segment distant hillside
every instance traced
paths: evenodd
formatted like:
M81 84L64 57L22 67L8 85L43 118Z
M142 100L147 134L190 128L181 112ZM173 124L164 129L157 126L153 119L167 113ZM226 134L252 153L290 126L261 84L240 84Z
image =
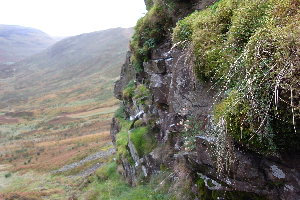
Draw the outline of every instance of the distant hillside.
M116 28L108 30L84 34L64 39L43 51L10 66L0 65L0 199L69 199L69 197L82 193L80 185L90 174L110 160L113 152L109 133L111 120L119 104L118 100L113 97L113 85L121 71L121 67L125 59L133 29ZM58 186L63 189L59 191L59 198L56 191ZM46 188L41 191L40 185ZM53 176L55 171L58 176Z
M26 59L14 65L2 75L0 94L1 107L11 106L16 103L27 101L29 97L32 98L51 93L59 93L62 89L70 91L61 96L59 102L66 102L68 98L78 91L82 94L95 88L105 88L112 98L111 89L112 83L118 75L128 49L128 43L133 31L132 29L116 28L102 31L84 34L64 39L40 53ZM3 79L5 74L15 73L9 78ZM95 93L91 95L104 95L99 93ZM101 87L102 83L106 86Z
M19 61L27 57L35 54L40 52L55 43L56 40L52 38L45 33L41 31L36 29L19 26L13 25L0 25L0 64L7 63L11 63Z
M63 78L69 77L78 76L78 72L86 74L90 74L98 71L120 62L124 59L124 49L126 49L127 51L129 39L132 33L132 29L115 28L103 31L89 33L67 38L62 40L46 50L17 64L16 68L24 74L29 70L38 71L45 73L60 73L63 69L65 73ZM111 68L109 75L118 76L116 72L112 73ZM51 79L52 77L48 75L43 79ZM34 74L30 74L31 77Z

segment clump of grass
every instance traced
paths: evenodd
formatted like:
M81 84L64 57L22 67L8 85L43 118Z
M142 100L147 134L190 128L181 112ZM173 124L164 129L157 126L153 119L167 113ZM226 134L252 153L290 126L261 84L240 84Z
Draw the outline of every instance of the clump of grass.
M96 176L100 181L104 181L110 179L114 179L119 175L116 172L117 167L117 163L116 162L113 162L109 163L105 165L96 171Z
M149 10L143 18L139 19L135 27L135 32L133 36L130 44L130 48L133 54L132 59L133 64L137 72L143 71L143 62L148 61L150 57L151 51L153 49L158 45L167 37L168 29L171 25L171 19L166 14L165 9L165 5L160 1L154 1L152 2L148 1L150 6L148 6Z
M133 95L134 97L134 92L136 87L134 81L130 81L124 89L122 95L123 95L123 99L127 100L132 99Z
M249 40L239 60L240 64L231 66L228 74L227 79L241 95L241 102L250 108L243 120L243 123L239 125L246 130L247 126L251 128L251 138L247 141L255 140L256 136L260 138L258 144L263 144L263 141L271 140L279 152L295 152L300 151L299 144L299 135L300 123L300 106L297 102L300 100L299 89L299 79L300 75L297 68L299 63L297 50L300 44L299 37L300 31L299 27L300 23L298 21L282 27L278 27L270 25L257 31ZM235 76L236 84L228 76Z
M265 26L273 17L270 13L277 1L268 0L260 1L259 0L251 1L222 0L203 11L196 11L189 16L179 21L173 31L173 39L174 43L187 41L192 43L195 60L195 64L194 69L197 76L200 80L206 81L211 79L218 80L227 72L229 66L239 57L242 52L243 48L247 43L252 35L260 28Z
M229 63L231 58L230 54L231 48L224 48L224 43L226 40L226 35L229 29L231 22L232 15L236 5L236 2L232 1L221 1L214 7L209 8L203 11L197 11L189 16L178 22L173 32L173 39L174 43L183 42L188 42L192 43L193 49L193 53L195 57L195 63L194 70L196 75L200 80L204 81L208 80L215 75L217 68L221 74L224 68L225 70Z
M148 88L146 84L138 84L136 87L136 84L132 81L130 81L126 87L124 89L122 93L122 97L126 106L131 105L132 103L137 106L141 106L143 110L148 110L147 105L151 104L150 103L151 90ZM119 110L115 113L117 114L121 114L121 110ZM125 108L120 107L120 109L124 109L122 110L125 111ZM125 112L122 113L125 114Z
M156 188L158 184L156 180L155 184L139 185L136 187L132 187L127 184L122 178L120 174L118 174L117 169L117 162L111 162L97 170L96 175L97 178L86 188L86 192L83 198L89 200L159 200L165 200L170 199L171 195L167 193L167 191Z
M123 104L121 104L119 108L115 111L114 117L120 119L126 119L125 108Z
M131 122L126 120L120 120L121 124L121 131L116 135L116 139L117 155L119 161L122 158L126 158L132 161L132 159L129 152L128 151L127 147L128 143L128 137L129 139L128 132L131 125Z
M121 119L121 121L120 119L122 130L116 135L116 139L117 155L119 161L122 157L128 159L132 164L133 162L132 158L128 150L128 145L129 137L135 146L140 157L141 157L149 153L153 150L156 145L154 137L151 133L150 129L147 127L139 127L132 130L131 131L129 135L129 130L131 126L132 122Z
M255 126L255 122L251 115L251 106L248 102L244 100L242 95L236 91L232 90L225 99L215 106L214 112L214 123L219 124L224 124L223 129L219 131L226 131L226 134L232 137L236 142L245 147L256 152L264 154L273 154L276 150L275 144L273 140L274 135L271 131L267 134L257 134L256 132L257 126ZM271 127L266 126L265 129L266 130Z
M147 86L143 84L141 84L137 86L134 92L134 96L133 98L137 103L137 105L145 105L148 99L151 94L151 93Z
M130 138L134 145L137 151L139 156L141 157L149 153L153 150L156 145L155 140L151 134L149 128L147 127L140 127L131 131Z

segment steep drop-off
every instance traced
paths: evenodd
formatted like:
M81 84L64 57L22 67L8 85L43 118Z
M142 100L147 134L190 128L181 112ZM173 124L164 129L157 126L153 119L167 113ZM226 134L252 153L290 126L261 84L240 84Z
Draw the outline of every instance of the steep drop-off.
M300 49L300 13L300 2L296 0L250 0L191 1L146 0L148 13L138 22L130 45L131 49L123 66L120 78L115 85L115 96L121 100L121 105L112 122L111 135L117 148L117 161L123 170L119 170L130 184L135 185L152 180L157 175L169 173L161 182L160 189L167 185L173 199L278 199L295 200L300 198L300 161L299 157L300 129L300 90Z

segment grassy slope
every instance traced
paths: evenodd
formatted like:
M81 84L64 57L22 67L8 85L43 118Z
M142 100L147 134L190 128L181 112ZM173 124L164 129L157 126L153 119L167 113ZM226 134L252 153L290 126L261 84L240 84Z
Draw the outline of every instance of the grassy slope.
M113 83L118 75L128 47L128 43L131 33L131 29L112 29L104 31L81 35L63 40L47 50L18 64L14 77L4 79L0 82L8 86L0 88L0 95L2 106L0 113L0 197L5 194L9 196L18 195L39 199L43 195L58 199L63 199L77 193L81 180L69 178L65 175L74 175L84 168L88 168L95 164L95 161L88 162L80 168L76 168L70 172L56 176L48 175L51 171L59 168L66 164L72 163L98 151L107 149L110 145L109 131L111 118L118 104L112 95ZM56 192L54 185L60 186ZM5 178L10 172L13 176Z

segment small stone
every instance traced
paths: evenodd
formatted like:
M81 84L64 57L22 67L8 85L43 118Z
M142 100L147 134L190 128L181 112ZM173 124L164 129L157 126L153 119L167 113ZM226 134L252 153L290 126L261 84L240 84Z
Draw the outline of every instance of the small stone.
M294 187L290 185L286 184L284 187L284 191L294 191Z
M277 167L279 166L273 165L272 164L271 168L273 176L274 176L280 179L284 179L285 178L285 174L282 170Z

